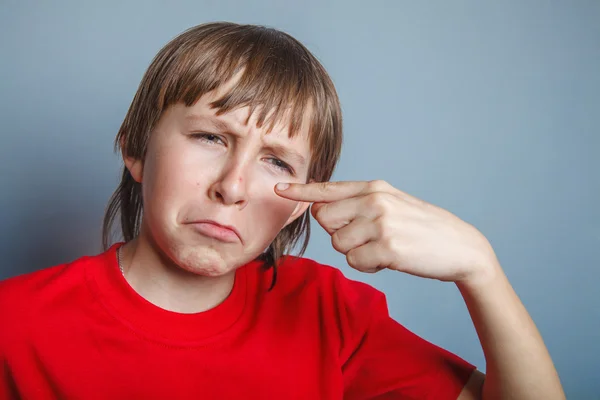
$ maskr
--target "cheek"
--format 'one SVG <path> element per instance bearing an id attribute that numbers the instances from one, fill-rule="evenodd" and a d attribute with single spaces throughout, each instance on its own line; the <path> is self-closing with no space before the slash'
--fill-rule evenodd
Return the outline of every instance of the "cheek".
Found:
<path id="1" fill-rule="evenodd" d="M 153 158 L 147 160 L 147 167 L 145 167 L 144 178 L 145 192 L 155 201 L 165 204 L 169 204 L 194 196 L 197 190 L 198 182 L 205 182 L 205 177 L 201 176 L 207 173 L 207 169 L 202 165 L 198 165 L 197 158 L 189 157 L 189 152 L 172 150 L 167 148 L 162 151 L 155 154 Z"/>
<path id="2" fill-rule="evenodd" d="M 144 168 L 143 188 L 144 218 L 153 229 L 161 231 L 165 229 L 165 224 L 169 226 L 176 219 L 177 211 L 180 207 L 182 201 L 191 194 L 194 188 L 193 184 L 185 184 L 187 178 L 177 159 L 171 159 L 157 155 L 154 157 L 146 160 L 146 164 Z"/>
<path id="3" fill-rule="evenodd" d="M 252 225 L 260 226 L 269 231 L 269 235 L 273 236 L 277 234 L 286 224 L 299 203 L 295 201 L 288 200 L 277 195 L 274 190 L 275 185 L 280 182 L 299 182 L 301 179 L 293 179 L 288 176 L 274 174 L 265 172 L 264 166 L 257 169 L 248 182 L 250 205 L 251 210 L 248 210 L 252 220 Z"/>
<path id="4" fill-rule="evenodd" d="M 273 192 L 273 187 L 269 187 L 262 195 L 255 194 L 252 199 L 253 204 L 252 211 L 253 219 L 261 225 L 272 227 L 272 230 L 277 232 L 284 227 L 286 223 L 296 208 L 297 202 L 285 199 L 278 196 Z"/>

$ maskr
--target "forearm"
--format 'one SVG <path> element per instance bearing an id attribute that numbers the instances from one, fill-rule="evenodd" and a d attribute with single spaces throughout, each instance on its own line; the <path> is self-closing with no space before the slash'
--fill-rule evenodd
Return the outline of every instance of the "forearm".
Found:
<path id="1" fill-rule="evenodd" d="M 548 400 L 565 398 L 558 376 L 550 356 L 534 323 L 499 266 L 495 266 L 489 276 L 476 282 L 458 282 L 457 285 L 466 303 L 481 343 L 486 361 L 486 376 L 483 388 L 483 400 L 500 399 L 544 399 Z"/>

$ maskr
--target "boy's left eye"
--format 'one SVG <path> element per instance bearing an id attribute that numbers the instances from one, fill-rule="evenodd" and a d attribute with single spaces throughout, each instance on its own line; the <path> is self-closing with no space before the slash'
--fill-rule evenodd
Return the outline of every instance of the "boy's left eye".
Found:
<path id="1" fill-rule="evenodd" d="M 272 164 L 277 168 L 282 170 L 288 173 L 293 174 L 293 171 L 291 167 L 284 162 L 276 158 L 272 157 L 268 159 L 270 162 Z"/>
<path id="2" fill-rule="evenodd" d="M 198 133 L 192 135 L 193 137 L 212 144 L 224 144 L 224 141 L 218 135 L 206 133 Z"/>

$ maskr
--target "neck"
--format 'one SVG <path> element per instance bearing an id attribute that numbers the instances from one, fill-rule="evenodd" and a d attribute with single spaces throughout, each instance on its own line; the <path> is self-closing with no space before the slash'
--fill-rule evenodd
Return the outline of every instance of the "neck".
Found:
<path id="1" fill-rule="evenodd" d="M 166 310 L 186 314 L 203 312 L 215 307 L 224 301 L 232 290 L 235 277 L 235 271 L 223 276 L 215 277 L 207 277 L 194 274 L 179 267 L 166 257 L 162 255 L 146 240 L 141 236 L 120 247 L 120 257 L 125 277 L 130 285 L 138 294 L 151 303 Z"/>

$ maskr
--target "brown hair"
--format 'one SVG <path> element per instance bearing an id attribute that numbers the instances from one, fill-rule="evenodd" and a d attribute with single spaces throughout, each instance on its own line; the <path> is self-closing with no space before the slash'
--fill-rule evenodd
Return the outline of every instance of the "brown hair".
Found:
<path id="1" fill-rule="evenodd" d="M 289 112 L 289 132 L 291 137 L 298 133 L 305 113 L 311 110 L 309 132 L 311 155 L 308 178 L 317 182 L 329 180 L 338 161 L 342 142 L 342 116 L 338 97 L 331 79 L 319 61 L 298 41 L 288 34 L 268 27 L 221 22 L 198 25 L 183 32 L 160 50 L 144 75 L 115 140 L 115 150 L 144 161 L 149 136 L 163 113 L 170 106 L 180 102 L 190 107 L 203 95 L 221 86 L 239 72 L 241 76 L 236 85 L 227 93 L 210 105 L 222 114 L 236 108 L 249 106 L 251 115 L 259 108 L 258 125 L 269 123 L 269 130 Z M 139 234 L 143 210 L 141 185 L 134 180 L 125 166 L 120 183 L 112 196 L 106 210 L 103 227 L 103 247 L 108 249 L 114 222 L 119 214 L 123 239 L 128 242 Z M 261 257 L 267 267 L 273 267 L 283 255 L 291 251 L 304 235 L 299 254 L 304 254 L 310 235 L 309 210 L 282 230 Z"/>

